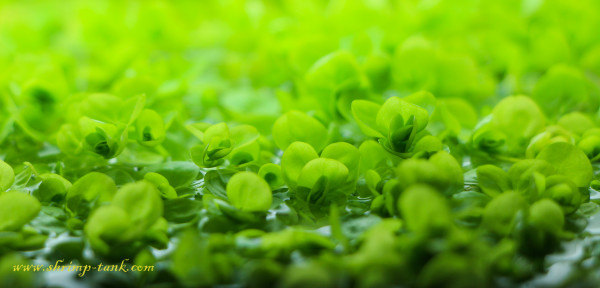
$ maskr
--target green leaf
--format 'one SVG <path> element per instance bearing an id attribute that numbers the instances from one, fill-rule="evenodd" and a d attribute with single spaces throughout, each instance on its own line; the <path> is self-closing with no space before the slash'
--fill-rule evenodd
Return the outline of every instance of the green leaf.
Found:
<path id="1" fill-rule="evenodd" d="M 201 237 L 195 230 L 189 229 L 182 233 L 179 243 L 172 256 L 172 265 L 170 269 L 179 282 L 187 286 L 194 287 L 209 286 L 224 282 L 232 277 L 233 271 L 238 265 L 238 257 L 234 254 L 228 253 L 231 245 L 229 238 L 224 235 L 216 234 L 209 237 Z"/>
<path id="2" fill-rule="evenodd" d="M 127 134 L 123 128 L 109 123 L 96 121 L 86 117 L 82 117 L 78 122 L 83 147 L 88 151 L 96 154 L 108 159 L 116 157 L 122 152 L 126 145 L 127 139 Z"/>
<path id="3" fill-rule="evenodd" d="M 511 135 L 505 139 L 511 153 L 523 153 L 525 145 L 531 138 L 542 131 L 545 125 L 545 117 L 542 111 L 534 101 L 525 96 L 512 96 L 505 98 L 496 105 L 492 112 L 492 118 L 490 123 L 494 129 L 506 135 Z"/>
<path id="4" fill-rule="evenodd" d="M 372 140 L 368 140 L 363 142 L 359 147 L 360 157 L 360 170 L 362 174 L 365 171 L 371 169 L 381 169 L 387 167 L 387 162 L 391 160 L 389 155 L 383 147 L 378 143 Z"/>
<path id="5" fill-rule="evenodd" d="M 37 197 L 41 202 L 55 202 L 59 203 L 64 200 L 68 190 L 71 188 L 72 184 L 67 180 L 61 176 L 56 174 L 46 173 L 38 176 L 42 181 L 39 186 L 37 190 L 34 191 L 33 195 Z"/>
<path id="6" fill-rule="evenodd" d="M 586 115 L 580 112 L 574 112 L 565 115 L 560 118 L 557 123 L 558 125 L 575 134 L 581 135 L 595 127 L 595 125 L 591 119 Z"/>
<path id="7" fill-rule="evenodd" d="M 563 213 L 560 206 L 553 201 L 549 199 L 542 199 L 530 205 L 529 212 L 529 221 L 538 227 L 545 231 L 554 235 L 559 235 L 562 231 L 565 221 Z"/>
<path id="8" fill-rule="evenodd" d="M 310 161 L 319 157 L 317 153 L 314 148 L 310 145 L 306 143 L 300 142 L 294 142 L 287 148 L 283 154 L 281 159 L 282 175 L 285 181 L 290 188 L 295 188 L 297 184 L 298 179 L 304 166 Z"/>
<path id="9" fill-rule="evenodd" d="M 451 155 L 445 151 L 439 151 L 433 155 L 429 158 L 429 162 L 433 163 L 433 164 L 444 173 L 439 175 L 446 180 L 451 189 L 462 189 L 464 184 L 463 171 L 459 162 Z"/>
<path id="10" fill-rule="evenodd" d="M 517 213 L 526 213 L 528 206 L 525 200 L 521 195 L 515 192 L 506 192 L 499 195 L 493 199 L 486 205 L 482 218 L 481 226 L 501 236 L 506 236 L 514 229 L 517 224 Z"/>
<path id="11" fill-rule="evenodd" d="M 434 111 L 436 107 L 437 103 L 435 96 L 431 93 L 427 91 L 419 91 L 402 98 L 402 100 L 406 101 L 410 103 L 414 104 L 427 110 L 428 114 L 431 115 Z"/>
<path id="12" fill-rule="evenodd" d="M 436 122 L 441 122 L 445 128 L 453 132 L 458 136 L 462 129 L 473 129 L 477 123 L 478 117 L 477 113 L 472 104 L 461 98 L 449 98 L 447 99 L 439 99 L 436 109 L 430 117 L 430 121 L 433 122 L 430 126 L 436 126 Z"/>
<path id="13" fill-rule="evenodd" d="M 134 183 L 129 183 L 121 187 L 114 196 L 111 205 L 121 208 L 128 214 L 132 224 L 135 228 L 130 232 L 136 235 L 142 234 L 147 229 L 151 227 L 163 214 L 163 203 L 155 186 L 146 181 L 141 181 Z M 134 233 L 133 231 L 137 231 L 139 233 Z"/>
<path id="14" fill-rule="evenodd" d="M 41 205 L 38 200 L 30 195 L 18 192 L 2 192 L 0 195 L 0 231 L 18 231 L 26 224 L 35 218 L 39 213 L 41 209 Z"/>
<path id="15" fill-rule="evenodd" d="M 558 65 L 549 69 L 547 73 L 537 82 L 533 90 L 532 97 L 544 110 L 547 114 L 556 117 L 575 110 L 594 111 L 598 109 L 598 101 L 592 99 L 589 94 L 586 85 L 586 81 L 585 77 L 578 69 L 562 65 Z"/>
<path id="16" fill-rule="evenodd" d="M 553 175 L 546 178 L 545 189 L 541 194 L 540 197 L 545 198 L 550 198 L 560 205 L 565 214 L 570 214 L 578 210 L 582 201 L 582 196 L 577 186 L 570 177 L 562 175 Z"/>
<path id="17" fill-rule="evenodd" d="M 204 132 L 202 141 L 203 143 L 202 148 L 202 152 L 201 157 L 202 163 L 208 163 L 212 162 L 217 161 L 227 156 L 233 149 L 234 143 L 230 136 L 230 132 L 228 126 L 224 123 L 220 123 L 211 126 L 207 128 Z"/>
<path id="18" fill-rule="evenodd" d="M 258 175 L 266 181 L 272 189 L 276 189 L 280 187 L 285 184 L 283 177 L 282 170 L 280 166 L 276 164 L 272 163 L 268 163 L 261 166 L 259 170 Z"/>
<path id="19" fill-rule="evenodd" d="M 70 188 L 67 192 L 66 199 L 66 206 L 68 210 L 77 215 L 84 217 L 86 217 L 92 209 L 112 200 L 113 197 L 117 190 L 117 188 L 112 178 L 102 173 L 96 172 L 91 172 L 77 180 Z"/>
<path id="20" fill-rule="evenodd" d="M 369 80 L 371 87 L 376 91 L 381 91 L 388 87 L 391 79 L 390 62 L 391 62 L 388 56 L 382 53 L 378 53 L 369 55 L 365 60 L 362 65 L 362 69 Z"/>
<path id="21" fill-rule="evenodd" d="M 376 122 L 376 117 L 377 113 L 382 106 L 371 101 L 363 100 L 354 100 L 351 105 L 352 114 L 359 127 L 367 136 L 380 138 L 384 136 L 378 130 Z"/>
<path id="22" fill-rule="evenodd" d="M 12 186 L 13 183 L 15 179 L 15 176 L 14 171 L 10 165 L 9 165 L 5 162 L 1 160 L 0 161 L 0 192 L 4 192 L 5 191 Z"/>
<path id="23" fill-rule="evenodd" d="M 428 125 L 428 111 L 414 104 L 408 102 L 397 97 L 391 97 L 382 105 L 376 116 L 377 129 L 385 135 L 389 133 L 392 124 L 395 117 L 400 116 L 406 124 L 413 116 L 416 124 L 415 131 L 421 131 Z"/>
<path id="24" fill-rule="evenodd" d="M 233 140 L 236 147 L 240 147 L 246 145 L 255 141 L 259 138 L 260 135 L 258 131 L 254 126 L 248 125 L 239 125 L 230 129 L 230 136 Z"/>
<path id="25" fill-rule="evenodd" d="M 577 147 L 581 149 L 586 155 L 590 160 L 594 162 L 598 160 L 598 156 L 600 155 L 600 136 L 594 135 L 584 135 L 577 145 Z"/>
<path id="26" fill-rule="evenodd" d="M 539 153 L 542 150 L 548 145 L 552 143 L 559 142 L 574 143 L 573 134 L 559 126 L 548 126 L 545 131 L 533 137 L 529 143 L 526 152 L 526 156 L 529 158 L 535 158 Z"/>
<path id="27" fill-rule="evenodd" d="M 333 198 L 337 200 L 335 195 L 327 195 L 338 189 L 342 188 L 349 174 L 349 171 L 344 164 L 336 160 L 323 158 L 319 158 L 310 161 L 302 169 L 298 178 L 298 185 L 299 189 L 298 193 L 298 197 L 310 203 L 324 204 Z"/>
<path id="28" fill-rule="evenodd" d="M 316 62 L 307 73 L 306 78 L 307 84 L 314 89 L 325 89 L 333 92 L 345 86 L 358 84 L 365 80 L 358 65 L 353 55 L 345 51 L 338 51 L 325 56 Z"/>
<path id="29" fill-rule="evenodd" d="M 329 145 L 325 148 L 321 154 L 321 158 L 326 158 L 336 160 L 344 164 L 349 172 L 347 183 L 349 185 L 354 185 L 359 175 L 359 171 L 360 153 L 358 149 L 354 146 L 348 143 L 344 142 L 338 142 Z"/>
<path id="30" fill-rule="evenodd" d="M 172 199 L 177 198 L 177 194 L 174 188 L 171 186 L 166 178 L 160 174 L 152 172 L 148 173 L 144 175 L 144 180 L 145 180 L 155 185 L 155 186 L 158 190 L 161 196 L 162 197 L 166 199 Z"/>
<path id="31" fill-rule="evenodd" d="M 166 129 L 162 118 L 156 111 L 149 109 L 144 109 L 137 118 L 135 122 L 135 127 L 137 139 L 138 143 L 139 143 L 145 146 L 152 147 L 159 145 L 163 142 L 166 136 Z"/>
<path id="32" fill-rule="evenodd" d="M 427 154 L 431 154 L 442 150 L 443 149 L 443 145 L 442 141 L 437 138 L 437 137 L 429 135 L 427 135 L 418 140 L 412 149 L 413 152 L 416 153 L 422 152 Z"/>
<path id="33" fill-rule="evenodd" d="M 258 141 L 253 141 L 242 146 L 234 148 L 232 152 L 228 156 L 231 165 L 240 166 L 247 166 L 255 163 L 260 160 L 261 147 Z"/>
<path id="34" fill-rule="evenodd" d="M 168 162 L 145 167 L 141 172 L 145 174 L 146 173 L 154 172 L 160 174 L 165 177 L 168 181 L 170 185 L 176 189 L 189 186 L 198 176 L 199 170 L 197 166 L 192 163 L 188 162 L 180 161 L 174 161 L 172 162 Z"/>
<path id="35" fill-rule="evenodd" d="M 540 152 L 536 158 L 547 161 L 554 166 L 557 172 L 569 177 L 578 187 L 588 187 L 593 175 L 593 170 L 590 161 L 581 149 L 568 143 L 558 142 L 549 145 Z"/>
<path id="36" fill-rule="evenodd" d="M 31 221 L 30 225 L 42 233 L 48 234 L 53 233 L 60 234 L 68 231 L 67 221 L 68 217 L 67 213 L 61 208 L 49 206 L 42 206 L 41 211 L 37 217 Z"/>
<path id="37" fill-rule="evenodd" d="M 445 231 L 453 226 L 448 205 L 442 195 L 434 189 L 426 185 L 413 185 L 402 193 L 398 202 L 398 208 L 405 222 L 408 229 L 417 233 L 424 234 L 437 233 L 441 231 Z"/>
<path id="38" fill-rule="evenodd" d="M 95 210 L 90 216 L 84 228 L 85 234 L 93 249 L 101 254 L 108 254 L 112 245 L 117 244 L 126 243 L 133 240 L 135 236 L 131 229 L 140 229 L 132 225 L 133 224 L 129 214 L 119 207 L 111 205 L 106 206 L 102 206 Z"/>
<path id="39" fill-rule="evenodd" d="M 251 172 L 241 172 L 232 176 L 227 184 L 227 196 L 231 204 L 242 211 L 255 212 L 267 211 L 270 207 L 272 202 L 272 193 L 268 183 L 256 174 Z"/>
<path id="40" fill-rule="evenodd" d="M 167 221 L 177 223 L 185 223 L 197 218 L 202 208 L 202 202 L 195 200 L 184 198 L 178 198 L 176 199 L 168 199 L 164 201 L 164 217 Z"/>
<path id="41" fill-rule="evenodd" d="M 438 57 L 437 53 L 430 42 L 422 37 L 412 37 L 396 47 L 392 61 L 392 73 L 393 81 L 396 86 L 410 91 L 414 91 L 418 89 L 425 89 L 429 90 L 435 87 L 438 80 L 435 73 L 431 72 L 438 70 Z"/>
<path id="42" fill-rule="evenodd" d="M 507 142 L 507 136 L 502 132 L 496 129 L 491 127 L 491 125 L 486 125 L 478 129 L 474 132 L 472 138 L 473 146 L 476 148 L 489 153 L 501 153 L 505 151 L 505 147 Z"/>
<path id="43" fill-rule="evenodd" d="M 516 163 L 508 170 L 508 174 L 511 184 L 513 190 L 521 194 L 527 200 L 531 203 L 535 201 L 544 190 L 546 186 L 545 182 L 545 178 L 556 173 L 555 168 L 549 163 L 547 161 L 535 159 L 529 159 L 525 160 L 522 160 Z"/>
<path id="44" fill-rule="evenodd" d="M 396 175 L 402 189 L 405 189 L 414 184 L 426 184 L 432 186 L 440 191 L 444 193 L 452 194 L 458 190 L 462 189 L 463 183 L 463 174 L 462 169 L 456 160 L 446 152 L 440 151 L 432 156 L 429 160 L 411 158 L 401 162 L 396 169 Z"/>
<path id="45" fill-rule="evenodd" d="M 498 167 L 493 165 L 484 165 L 477 168 L 477 178 L 479 186 L 486 194 L 492 197 L 495 197 L 506 191 L 512 190 L 510 184 L 508 175 L 505 171 Z"/>
<path id="46" fill-rule="evenodd" d="M 298 141 L 310 144 L 316 151 L 320 151 L 327 144 L 328 134 L 327 129 L 317 120 L 309 116 L 302 112 L 293 110 L 286 113 L 279 117 L 274 124 L 272 132 L 275 143 L 281 150 L 285 150 L 293 143 Z"/>
<path id="47" fill-rule="evenodd" d="M 227 199 L 226 188 L 227 184 L 232 176 L 239 171 L 227 169 L 218 169 L 216 170 L 212 170 L 207 172 L 204 177 L 204 181 L 206 189 L 213 195 L 223 199 Z"/>
<path id="48" fill-rule="evenodd" d="M 82 114 L 92 119 L 100 121 L 109 123 L 113 123 L 117 122 L 121 119 L 121 115 L 119 115 L 120 110 L 119 109 L 123 104 L 123 100 L 116 96 L 110 94 L 98 93 L 88 95 L 79 105 L 79 108 Z"/>

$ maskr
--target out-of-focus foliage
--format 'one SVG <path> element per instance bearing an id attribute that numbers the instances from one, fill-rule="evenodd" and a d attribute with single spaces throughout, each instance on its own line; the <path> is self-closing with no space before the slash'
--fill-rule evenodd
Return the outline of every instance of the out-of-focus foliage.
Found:
<path id="1" fill-rule="evenodd" d="M 51 264 L 60 259 L 83 265 L 116 264 L 131 258 L 130 264 L 155 265 L 155 271 L 123 274 L 94 270 L 80 280 L 87 286 L 200 287 L 233 285 L 248 287 L 596 287 L 600 280 L 599 202 L 600 109 L 600 2 L 593 0 L 517 0 L 495 1 L 461 0 L 382 0 L 64 1 L 0 1 L 0 287 L 60 287 L 77 276 L 50 272 L 15 272 L 12 265 Z"/>

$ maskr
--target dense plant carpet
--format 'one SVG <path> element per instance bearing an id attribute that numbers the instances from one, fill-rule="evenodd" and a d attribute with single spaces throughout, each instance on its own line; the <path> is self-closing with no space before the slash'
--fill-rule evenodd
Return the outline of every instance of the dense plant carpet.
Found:
<path id="1" fill-rule="evenodd" d="M 0 287 L 596 287 L 600 281 L 600 176 L 600 0 L 451 1 L 336 0 L 100 1 L 0 1 Z M 47 268 L 58 265 L 124 265 L 129 270 L 79 272 Z M 41 265 L 42 271 L 22 271 L 29 265 Z M 152 267 L 151 271 L 131 271 L 132 266 Z"/>

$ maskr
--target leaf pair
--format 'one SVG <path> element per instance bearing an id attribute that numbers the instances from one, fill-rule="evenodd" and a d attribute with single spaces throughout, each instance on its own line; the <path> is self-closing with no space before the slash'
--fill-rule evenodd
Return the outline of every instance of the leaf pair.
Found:
<path id="1" fill-rule="evenodd" d="M 187 125 L 188 130 L 194 134 L 202 143 L 191 148 L 190 153 L 195 164 L 202 168 L 215 167 L 222 164 L 227 158 L 233 166 L 245 165 L 259 160 L 260 154 L 260 146 L 258 139 L 260 135 L 256 129 L 250 125 L 242 125 L 236 126 L 230 129 L 226 123 L 221 123 L 213 125 L 202 123 Z"/>
<path id="2" fill-rule="evenodd" d="M 473 135 L 472 143 L 475 148 L 494 154 L 500 154 L 518 156 L 524 155 L 527 145 L 532 137 L 541 132 L 545 126 L 545 117 L 541 110 L 535 102 L 526 96 L 511 96 L 505 98 L 495 106 L 490 116 L 479 123 Z"/>
<path id="3" fill-rule="evenodd" d="M 463 172 L 461 167 L 456 159 L 445 151 L 439 151 L 431 156 L 428 160 L 422 159 L 408 159 L 401 162 L 396 169 L 396 175 L 401 191 L 415 184 L 426 184 L 431 186 L 446 194 L 452 194 L 463 188 Z"/>
<path id="4" fill-rule="evenodd" d="M 394 171 L 395 177 L 386 181 L 378 174 L 371 170 L 365 175 L 365 179 L 369 188 L 375 196 L 371 205 L 371 211 L 375 212 L 382 215 L 389 216 L 398 214 L 397 203 L 406 190 L 416 185 L 425 186 L 443 195 L 451 195 L 463 188 L 463 174 L 461 166 L 458 163 L 451 155 L 444 151 L 439 151 L 431 156 L 428 160 L 412 158 L 401 161 Z"/>
<path id="5" fill-rule="evenodd" d="M 101 156 L 106 159 L 115 157 L 122 152 L 125 147 L 127 140 L 127 134 L 123 127 L 119 127 L 113 124 L 101 122 L 85 117 L 78 120 L 76 124 L 66 124 L 62 126 L 57 135 L 57 144 L 62 151 L 67 154 L 78 155 L 85 151 Z"/>
<path id="6" fill-rule="evenodd" d="M 166 235 L 167 229 L 167 221 L 162 217 L 163 211 L 163 203 L 155 186 L 149 182 L 145 181 L 126 184 L 117 191 L 109 205 L 101 206 L 92 212 L 84 228 L 85 233 L 93 249 L 101 254 L 105 254 L 109 253 L 114 245 L 128 245 L 135 241 L 145 239 L 153 243 L 157 243 L 157 247 L 161 248 L 165 248 L 168 242 Z"/>
<path id="7" fill-rule="evenodd" d="M 355 119 L 360 128 L 367 136 L 379 138 L 380 143 L 390 152 L 400 154 L 410 152 L 418 134 L 424 130 L 428 123 L 428 113 L 425 109 L 397 97 L 391 97 L 382 105 L 377 104 L 366 100 L 355 100 L 352 104 L 352 111 Z"/>
<path id="8" fill-rule="evenodd" d="M 518 192 L 507 192 L 491 200 L 485 208 L 482 219 L 482 227 L 502 237 L 512 235 L 518 237 L 528 237 L 518 242 L 525 249 L 529 249 L 538 250 L 545 245 L 546 239 L 553 241 L 559 237 L 564 237 L 568 235 L 564 231 L 565 217 L 564 210 L 561 206 L 551 199 L 545 198 L 539 200 L 529 206 L 524 198 Z"/>
<path id="9" fill-rule="evenodd" d="M 66 193 L 66 207 L 74 216 L 78 216 L 84 219 L 88 216 L 91 211 L 111 201 L 114 195 L 117 191 L 117 187 L 113 179 L 105 174 L 97 172 L 91 172 L 76 180 Z"/>
<path id="10" fill-rule="evenodd" d="M 573 145 L 562 142 L 558 142 L 549 145 L 540 152 L 535 160 L 523 160 L 513 165 L 506 174 L 502 169 L 492 165 L 484 165 L 477 168 L 477 176 L 479 185 L 483 192 L 491 196 L 496 197 L 508 191 L 514 191 L 521 195 L 524 199 L 531 203 L 541 198 L 548 198 L 552 199 L 562 206 L 563 211 L 567 214 L 575 212 L 588 195 L 579 191 L 585 191 L 592 179 L 592 168 L 590 162 L 583 152 Z"/>
<path id="11" fill-rule="evenodd" d="M 312 146 L 303 142 L 293 142 L 285 151 L 282 157 L 281 164 L 284 179 L 292 191 L 295 191 L 297 197 L 309 203 L 319 206 L 331 203 L 343 203 L 345 199 L 345 195 L 354 191 L 358 175 L 358 168 L 360 156 L 359 150 L 355 147 L 347 143 L 341 142 L 328 145 L 319 156 Z"/>
<path id="12" fill-rule="evenodd" d="M 145 96 L 134 97 L 127 100 L 108 94 L 91 94 L 81 102 L 73 105 L 77 111 L 70 116 L 72 120 L 62 126 L 57 135 L 57 144 L 62 151 L 67 154 L 78 155 L 86 151 L 101 156 L 106 159 L 114 158 L 120 154 L 125 148 L 127 144 L 129 126 L 133 124 L 142 111 L 145 100 Z M 145 112 L 145 119 L 150 117 L 147 112 Z M 156 134 L 147 131 L 153 138 Z"/>

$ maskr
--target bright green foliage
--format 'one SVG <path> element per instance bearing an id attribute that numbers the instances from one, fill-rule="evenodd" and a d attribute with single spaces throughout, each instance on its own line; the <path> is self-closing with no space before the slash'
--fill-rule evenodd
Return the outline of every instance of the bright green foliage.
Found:
<path id="1" fill-rule="evenodd" d="M 272 163 L 268 163 L 261 166 L 258 173 L 269 185 L 273 189 L 279 188 L 285 183 L 283 178 L 282 171 L 281 167 L 279 165 Z"/>
<path id="2" fill-rule="evenodd" d="M 384 104 L 380 106 L 374 103 L 363 100 L 356 100 L 352 105 L 353 115 L 363 133 L 372 137 L 377 137 L 384 148 L 390 152 L 400 155 L 406 155 L 414 150 L 413 145 L 415 141 L 423 136 L 424 130 L 428 123 L 429 117 L 429 113 L 421 107 L 397 97 L 390 97 Z M 418 147 L 422 150 L 430 149 L 430 147 L 439 148 L 440 145 L 423 144 L 420 146 L 430 146 L 426 148 Z"/>
<path id="3" fill-rule="evenodd" d="M 0 194 L 0 231 L 18 231 L 26 224 L 36 217 L 40 211 L 41 207 L 39 201 L 30 195 L 19 192 L 9 192 Z"/>
<path id="4" fill-rule="evenodd" d="M 310 144 L 316 151 L 320 151 L 327 143 L 327 130 L 319 121 L 299 111 L 290 111 L 277 119 L 274 124 L 273 129 L 274 140 L 276 144 L 281 150 L 285 150 L 294 142 L 298 141 Z"/>
<path id="5" fill-rule="evenodd" d="M 473 135 L 473 143 L 476 148 L 493 153 L 497 153 L 509 155 L 523 155 L 526 147 L 532 137 L 541 132 L 545 125 L 545 117 L 536 103 L 526 96 L 512 96 L 504 99 L 497 104 L 492 111 L 490 121 L 482 125 Z"/>
<path id="6" fill-rule="evenodd" d="M 223 158 L 227 156 L 233 149 L 233 141 L 231 138 L 228 126 L 224 122 L 206 127 L 208 125 L 191 125 L 187 128 L 202 141 L 202 144 L 195 146 L 191 149 L 191 156 L 193 161 L 200 167 L 213 167 L 223 162 Z"/>
<path id="7" fill-rule="evenodd" d="M 302 142 L 294 142 L 287 148 L 282 156 L 281 161 L 282 170 L 283 176 L 286 182 L 291 189 L 295 188 L 302 170 L 307 163 L 319 157 L 312 146 L 306 143 Z"/>
<path id="8" fill-rule="evenodd" d="M 165 126 L 163 122 L 162 118 L 158 113 L 153 110 L 145 109 L 140 114 L 135 123 L 135 127 L 137 139 L 138 142 L 143 145 L 153 147 L 158 145 L 162 143 L 166 136 Z"/>
<path id="9" fill-rule="evenodd" d="M 493 165 L 483 165 L 479 167 L 476 170 L 478 183 L 483 192 L 492 197 L 495 197 L 506 191 L 511 190 L 511 184 L 508 175 L 505 171 L 498 167 Z"/>
<path id="10" fill-rule="evenodd" d="M 34 194 L 40 201 L 45 202 L 62 202 L 65 198 L 68 191 L 72 186 L 70 182 L 61 176 L 56 174 L 43 174 L 39 176 L 41 182 L 38 188 L 34 193 Z"/>
<path id="11" fill-rule="evenodd" d="M 446 152 L 440 151 L 433 155 L 428 160 L 420 159 L 411 159 L 401 162 L 396 171 L 397 178 L 401 186 L 405 188 L 416 183 L 428 184 L 437 188 L 441 191 L 451 193 L 455 192 L 457 189 L 461 189 L 463 185 L 462 169 L 455 159 Z"/>
<path id="12" fill-rule="evenodd" d="M 546 189 L 541 193 L 541 197 L 549 198 L 555 201 L 560 204 L 565 214 L 569 214 L 575 212 L 579 207 L 582 201 L 582 197 L 576 185 L 569 177 L 561 175 L 554 175 L 546 178 L 544 185 Z"/>
<path id="13" fill-rule="evenodd" d="M 565 220 L 564 221 L 564 216 L 560 206 L 553 201 L 548 199 L 543 199 L 531 205 L 529 210 L 530 220 L 533 224 L 539 227 L 549 233 L 556 235 L 558 235 L 562 232 Z"/>
<path id="14" fill-rule="evenodd" d="M 98 207 L 104 203 L 111 201 L 117 190 L 117 188 L 113 180 L 108 176 L 104 174 L 96 172 L 91 172 L 77 180 L 69 189 L 66 196 L 66 207 L 75 214 L 81 215 L 85 217 L 91 209 Z"/>
<path id="15" fill-rule="evenodd" d="M 318 0 L 284 1 L 263 0 L 149 1 L 24 1 L 0 0 L 0 287 L 63 287 L 74 283 L 83 287 L 443 287 L 597 287 L 600 282 L 600 221 L 600 33 L 600 2 L 596 0 L 416 1 L 392 0 Z M 16 265 L 51 264 L 64 259 L 63 265 L 127 265 L 147 265 L 155 270 L 130 272 L 92 270 L 80 278 L 67 271 L 15 271 Z"/>
<path id="16" fill-rule="evenodd" d="M 414 185 L 404 191 L 399 200 L 398 204 L 398 208 L 406 222 L 407 228 L 418 233 L 436 233 L 452 228 L 451 218 L 449 217 L 450 213 L 446 200 L 435 190 L 428 186 Z M 420 203 L 428 203 L 428 205 L 420 205 Z"/>
<path id="17" fill-rule="evenodd" d="M 272 195 L 271 190 L 267 182 L 259 177 L 257 174 L 250 172 L 240 172 L 231 177 L 227 185 L 227 196 L 231 204 L 237 208 L 243 211 L 255 212 L 266 211 L 269 209 L 272 203 Z"/>
<path id="18" fill-rule="evenodd" d="M 567 143 L 558 142 L 549 145 L 538 154 L 537 159 L 545 160 L 554 166 L 558 173 L 568 176 L 578 187 L 588 187 L 593 175 L 593 170 L 589 159 L 581 150 L 574 146 Z"/>
<path id="19" fill-rule="evenodd" d="M 598 107 L 598 98 L 591 96 L 587 86 L 587 80 L 581 71 L 576 68 L 560 65 L 550 68 L 546 74 L 537 82 L 533 90 L 532 95 L 533 99 L 542 107 L 546 114 L 558 117 L 570 112 L 581 110 L 584 111 L 595 111 Z"/>
<path id="20" fill-rule="evenodd" d="M 163 204 L 157 188 L 149 182 L 144 181 L 130 183 L 122 187 L 117 191 L 109 205 L 101 206 L 92 213 L 84 228 L 85 234 L 88 238 L 92 247 L 97 253 L 110 257 L 116 257 L 115 250 L 121 253 L 130 253 L 133 251 L 125 252 L 130 245 L 134 245 L 135 241 L 146 241 L 159 248 L 165 248 L 168 241 L 166 237 L 167 223 L 163 217 Z"/>
<path id="21" fill-rule="evenodd" d="M 150 172 L 144 175 L 144 180 L 145 180 L 154 184 L 159 191 L 160 195 L 164 198 L 168 199 L 172 199 L 177 198 L 177 194 L 174 188 L 171 186 L 166 178 L 160 174 L 154 172 Z"/>
<path id="22" fill-rule="evenodd" d="M 15 178 L 15 175 L 13 170 L 12 167 L 5 162 L 1 160 L 0 161 L 0 191 L 4 192 L 5 191 L 12 186 L 13 183 Z"/>
<path id="23" fill-rule="evenodd" d="M 518 193 L 512 192 L 507 192 L 495 198 L 487 204 L 482 216 L 482 227 L 486 228 L 500 236 L 507 236 L 516 226 L 519 220 L 519 217 L 524 217 L 527 212 L 527 204 L 523 198 Z"/>
<path id="24" fill-rule="evenodd" d="M 201 144 L 195 146 L 191 148 L 191 157 L 195 164 L 202 168 L 214 167 L 222 164 L 229 159 L 229 163 L 236 166 L 245 165 L 258 161 L 260 156 L 260 145 L 258 142 L 259 134 L 255 127 L 248 125 L 240 125 L 230 129 L 226 123 L 222 123 L 211 125 L 204 123 L 199 123 L 186 126 L 188 130 L 201 140 Z"/>

